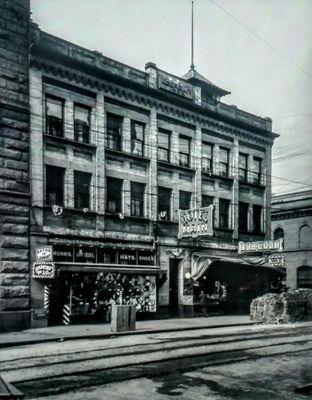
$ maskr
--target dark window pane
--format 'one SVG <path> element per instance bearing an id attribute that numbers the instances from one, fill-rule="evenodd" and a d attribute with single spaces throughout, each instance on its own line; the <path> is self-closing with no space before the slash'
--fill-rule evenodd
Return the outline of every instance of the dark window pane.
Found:
<path id="1" fill-rule="evenodd" d="M 169 132 L 165 132 L 159 131 L 158 134 L 158 159 L 162 161 L 169 162 L 170 162 L 170 134 Z"/>
<path id="2" fill-rule="evenodd" d="M 63 100 L 50 97 L 46 97 L 46 133 L 55 136 L 62 137 L 63 135 Z"/>
<path id="3" fill-rule="evenodd" d="M 239 230 L 243 232 L 247 232 L 248 228 L 248 211 L 249 205 L 246 203 L 240 202 L 239 205 Z"/>
<path id="4" fill-rule="evenodd" d="M 219 199 L 219 227 L 222 228 L 228 228 L 229 226 L 229 204 L 230 204 L 229 200 L 223 199 Z"/>
<path id="5" fill-rule="evenodd" d="M 253 172 L 252 174 L 253 178 L 253 182 L 256 183 L 260 184 L 261 183 L 262 167 L 262 160 L 258 158 L 254 158 L 253 163 Z"/>
<path id="6" fill-rule="evenodd" d="M 46 166 L 46 204 L 51 205 L 57 205 L 62 206 L 64 201 L 64 178 L 65 170 L 62 168 L 51 166 Z"/>
<path id="7" fill-rule="evenodd" d="M 179 140 L 179 162 L 180 166 L 184 166 L 189 167 L 190 163 L 190 140 L 189 138 L 181 137 L 180 135 Z"/>
<path id="8" fill-rule="evenodd" d="M 106 146 L 111 149 L 121 151 L 122 126 L 122 117 L 112 114 L 107 114 L 107 123 L 106 142 Z"/>
<path id="9" fill-rule="evenodd" d="M 311 288 L 312 290 L 312 267 L 308 266 L 302 266 L 297 269 L 297 278 L 298 288 Z"/>
<path id="10" fill-rule="evenodd" d="M 190 209 L 191 199 L 191 192 L 181 191 L 179 193 L 179 209 L 183 210 Z"/>
<path id="11" fill-rule="evenodd" d="M 256 233 L 261 233 L 262 229 L 261 228 L 261 221 L 262 207 L 258 205 L 253 205 L 253 231 Z"/>
<path id="12" fill-rule="evenodd" d="M 220 156 L 220 162 L 219 167 L 221 177 L 222 176 L 228 176 L 229 172 L 229 150 L 224 148 L 220 147 L 219 158 Z"/>
<path id="13" fill-rule="evenodd" d="M 79 209 L 88 208 L 89 208 L 90 204 L 90 190 L 91 174 L 83 172 L 78 171 L 74 171 L 74 196 L 75 208 Z"/>
<path id="14" fill-rule="evenodd" d="M 122 211 L 122 187 L 123 181 L 119 179 L 111 178 L 107 178 L 107 212 L 112 213 L 118 213 Z"/>
<path id="15" fill-rule="evenodd" d="M 89 143 L 90 120 L 90 111 L 88 108 L 75 105 L 74 110 L 74 122 L 75 140 L 79 142 L 88 143 Z"/>
<path id="16" fill-rule="evenodd" d="M 248 156 L 244 154 L 239 154 L 239 179 L 246 181 L 247 181 L 248 160 Z"/>
<path id="17" fill-rule="evenodd" d="M 274 240 L 278 240 L 279 239 L 284 238 L 284 232 L 282 228 L 277 228 L 274 232 L 274 237 L 273 235 Z"/>
<path id="18" fill-rule="evenodd" d="M 211 173 L 212 173 L 213 165 L 213 146 L 209 144 L 205 143 L 203 143 L 202 146 L 202 170 L 204 171 L 208 171 Z"/>
<path id="19" fill-rule="evenodd" d="M 164 220 L 170 220 L 171 218 L 171 200 L 172 190 L 170 189 L 159 187 L 158 190 L 158 215 L 159 219 Z"/>
<path id="20" fill-rule="evenodd" d="M 212 196 L 202 195 L 202 207 L 207 207 L 214 204 L 213 201 L 214 203 L 214 197 Z"/>
<path id="21" fill-rule="evenodd" d="M 133 154 L 143 156 L 144 146 L 144 124 L 138 122 L 132 121 L 131 122 L 131 150 Z"/>
<path id="22" fill-rule="evenodd" d="M 144 201 L 145 185 L 140 183 L 132 182 L 131 183 L 131 214 L 132 216 L 136 216 L 143 217 L 144 215 Z"/>

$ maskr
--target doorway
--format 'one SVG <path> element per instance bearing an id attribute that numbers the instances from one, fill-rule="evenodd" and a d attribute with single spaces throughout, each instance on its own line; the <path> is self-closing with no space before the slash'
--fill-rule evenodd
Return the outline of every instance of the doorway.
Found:
<path id="1" fill-rule="evenodd" d="M 170 316 L 177 316 L 178 314 L 179 307 L 177 306 L 179 305 L 178 300 L 178 275 L 180 259 L 170 259 L 169 264 L 169 312 Z"/>

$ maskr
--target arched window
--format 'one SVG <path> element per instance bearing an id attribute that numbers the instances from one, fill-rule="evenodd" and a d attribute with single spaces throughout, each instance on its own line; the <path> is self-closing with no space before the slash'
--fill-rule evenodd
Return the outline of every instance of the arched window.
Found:
<path id="1" fill-rule="evenodd" d="M 312 288 L 312 267 L 308 266 L 302 266 L 297 268 L 297 284 L 298 288 Z"/>
<path id="2" fill-rule="evenodd" d="M 275 229 L 273 236 L 274 234 L 274 240 L 281 239 L 279 238 L 284 238 L 284 232 L 282 228 L 279 228 Z"/>
<path id="3" fill-rule="evenodd" d="M 301 227 L 299 231 L 299 248 L 305 248 L 312 247 L 312 241 L 311 228 L 309 227 L 310 226 L 306 224 L 302 226 Z"/>

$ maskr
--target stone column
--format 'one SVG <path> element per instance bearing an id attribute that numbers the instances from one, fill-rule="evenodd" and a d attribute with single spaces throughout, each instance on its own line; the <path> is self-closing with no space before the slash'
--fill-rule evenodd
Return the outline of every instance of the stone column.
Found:
<path id="1" fill-rule="evenodd" d="M 123 118 L 122 135 L 122 151 L 127 153 L 131 153 L 131 122 L 129 117 L 125 117 Z"/>
<path id="2" fill-rule="evenodd" d="M 127 216 L 131 215 L 131 194 L 130 189 L 131 191 L 131 185 L 129 180 L 125 179 L 124 178 L 123 185 L 123 205 L 124 215 Z"/>
<path id="3" fill-rule="evenodd" d="M 97 94 L 95 112 L 94 124 L 91 122 L 91 134 L 95 143 L 97 147 L 96 156 L 96 185 L 97 194 L 96 198 L 97 200 L 97 204 L 96 209 L 97 213 L 103 215 L 105 212 L 105 132 L 104 128 L 105 124 L 104 99 L 104 94 L 101 92 Z"/>
<path id="4" fill-rule="evenodd" d="M 219 167 L 220 158 L 219 149 L 219 145 L 217 144 L 215 144 L 213 148 L 213 174 L 215 175 L 219 175 L 220 168 Z"/>
<path id="5" fill-rule="evenodd" d="M 65 102 L 64 111 L 64 137 L 68 139 L 74 140 L 74 104 L 72 100 L 67 99 Z"/>
<path id="6" fill-rule="evenodd" d="M 195 196 L 194 201 L 193 203 L 194 207 L 200 207 L 202 203 L 202 170 L 201 165 L 202 143 L 202 134 L 200 126 L 196 126 L 194 144 L 194 148 L 191 154 L 192 159 L 195 170 L 194 182 Z"/>
<path id="7" fill-rule="evenodd" d="M 233 162 L 232 167 L 232 175 L 234 179 L 233 183 L 232 192 L 232 208 L 231 212 L 232 218 L 232 227 L 234 230 L 233 234 L 233 238 L 236 239 L 238 238 L 238 234 L 239 212 L 239 175 L 238 171 L 239 157 L 239 146 L 238 139 L 235 138 L 234 141 L 233 153 L 232 158 Z"/>
<path id="8" fill-rule="evenodd" d="M 174 131 L 173 131 L 170 138 L 171 142 L 170 155 L 170 162 L 176 165 L 179 165 L 179 133 Z"/>
<path id="9" fill-rule="evenodd" d="M 149 127 L 149 148 L 150 154 L 149 177 L 147 191 L 147 216 L 149 216 L 152 221 L 156 221 L 158 218 L 157 214 L 158 200 L 157 196 L 158 194 L 157 186 L 158 188 L 157 175 L 157 114 L 155 109 L 152 109 L 150 114 Z"/>
<path id="10" fill-rule="evenodd" d="M 272 146 L 267 146 L 265 160 L 263 160 L 262 182 L 265 186 L 264 201 L 263 217 L 264 219 L 265 239 L 268 240 L 271 238 L 271 213 L 270 208 L 271 204 L 272 190 Z"/>

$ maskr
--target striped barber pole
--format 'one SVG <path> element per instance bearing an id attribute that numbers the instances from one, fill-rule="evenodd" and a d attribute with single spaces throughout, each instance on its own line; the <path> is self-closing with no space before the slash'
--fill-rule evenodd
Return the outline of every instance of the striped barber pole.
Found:
<path id="1" fill-rule="evenodd" d="M 66 304 L 63 307 L 63 324 L 65 325 L 69 325 L 70 323 L 70 305 Z"/>
<path id="2" fill-rule="evenodd" d="M 50 290 L 49 286 L 45 285 L 44 288 L 44 309 L 48 312 L 49 312 L 50 296 Z"/>

